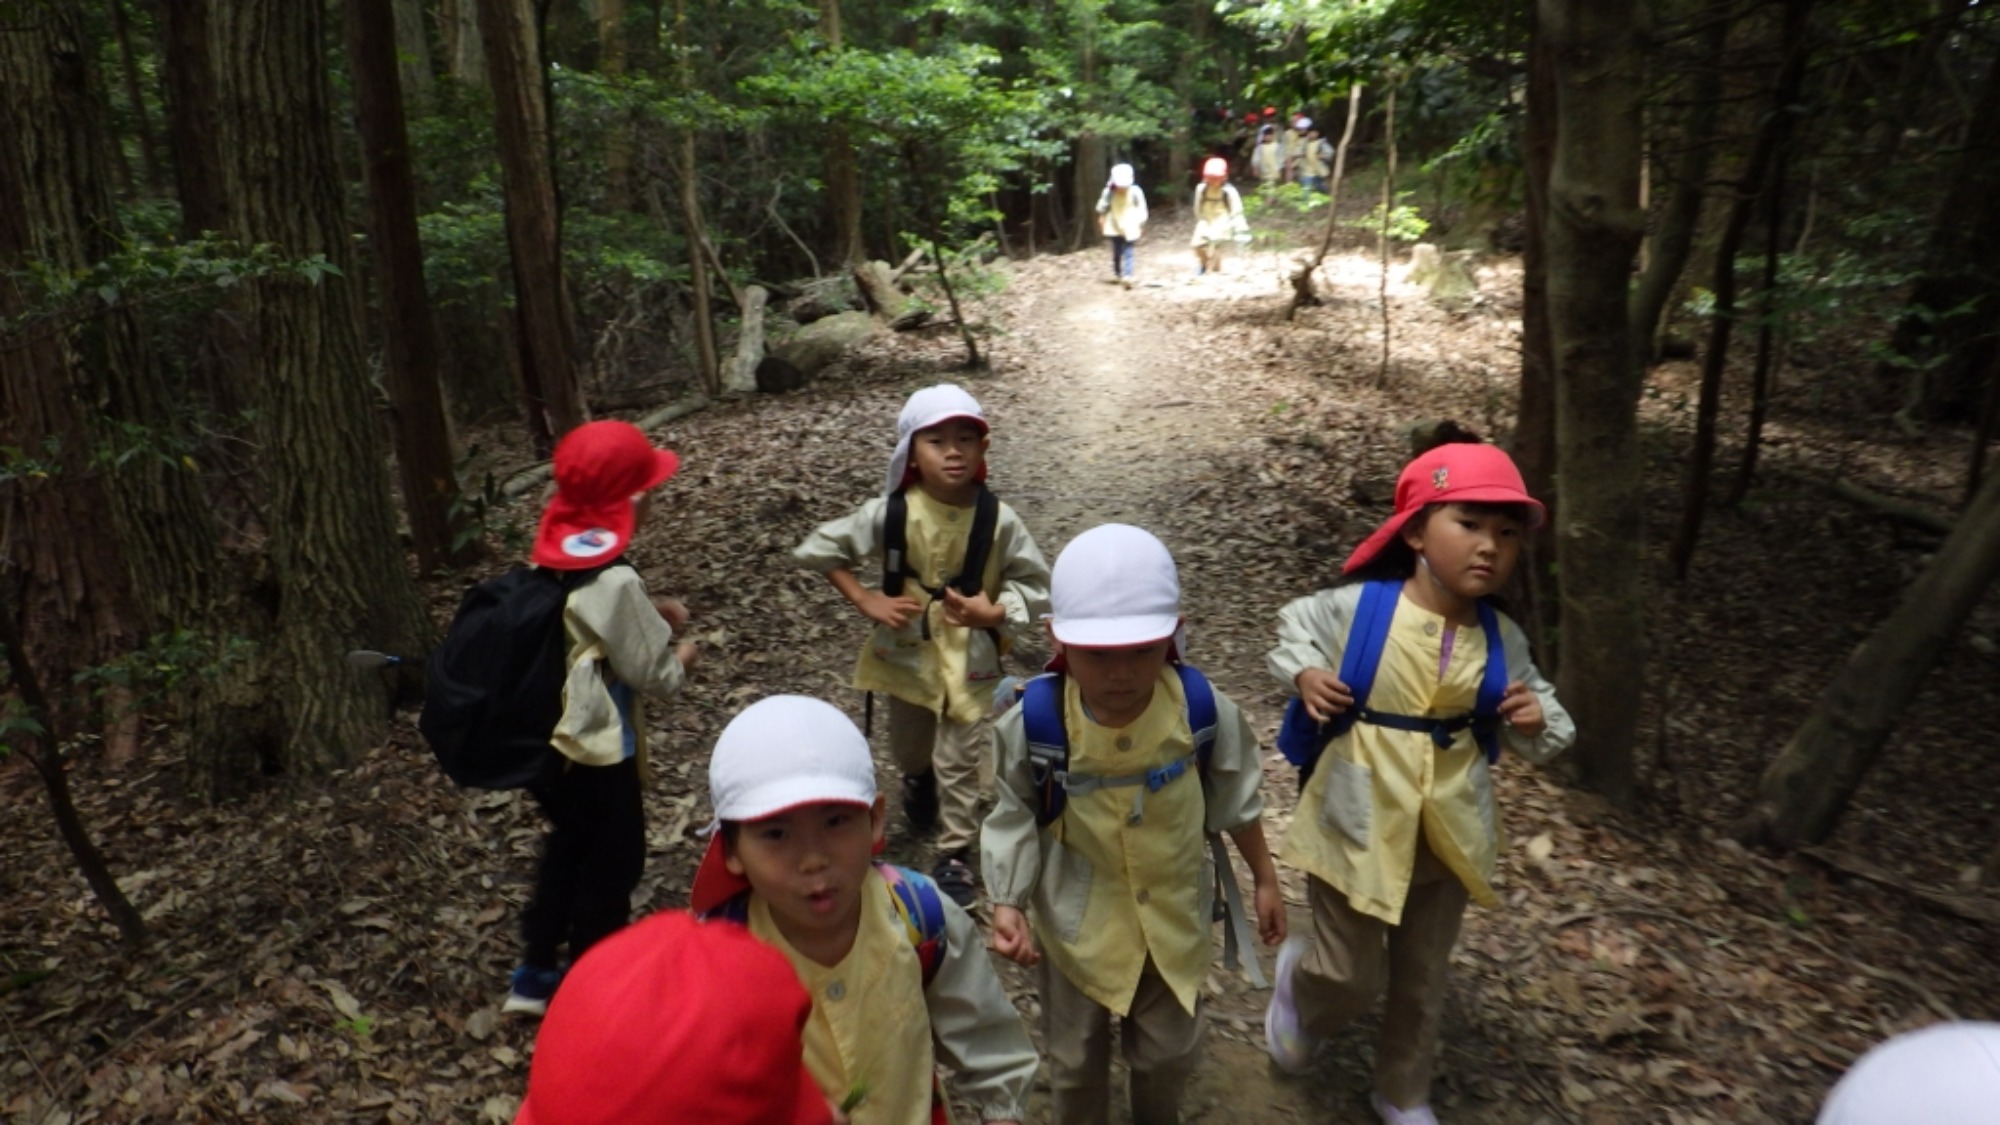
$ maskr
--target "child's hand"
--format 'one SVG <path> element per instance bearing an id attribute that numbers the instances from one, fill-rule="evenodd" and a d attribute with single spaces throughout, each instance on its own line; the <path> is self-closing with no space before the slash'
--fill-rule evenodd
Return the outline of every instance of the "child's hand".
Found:
<path id="1" fill-rule="evenodd" d="M 690 616 L 687 606 L 678 598 L 663 596 L 655 596 L 651 602 L 664 620 L 677 632 L 684 629 Z"/>
<path id="2" fill-rule="evenodd" d="M 996 905 L 993 909 L 991 948 L 996 953 L 1023 966 L 1032 967 L 1040 961 L 1041 956 L 1036 948 L 1025 916 L 1017 907 Z"/>
<path id="3" fill-rule="evenodd" d="M 1539 697 L 1522 683 L 1517 681 L 1508 686 L 1498 707 L 1499 714 L 1517 733 L 1530 738 L 1537 737 L 1546 730 L 1546 721 Z"/>
<path id="4" fill-rule="evenodd" d="M 693 641 L 685 641 L 678 644 L 675 649 L 675 655 L 684 672 L 690 670 L 698 660 L 698 647 Z"/>
<path id="5" fill-rule="evenodd" d="M 1267 946 L 1281 945 L 1288 933 L 1288 918 L 1280 888 L 1275 880 L 1256 884 L 1253 892 L 1255 909 L 1260 937 Z"/>
<path id="6" fill-rule="evenodd" d="M 878 591 L 872 591 L 865 594 L 858 606 L 864 616 L 878 624 L 894 629 L 902 629 L 917 615 L 923 611 L 923 606 L 914 596 L 906 595 L 891 597 Z"/>
<path id="7" fill-rule="evenodd" d="M 982 592 L 969 597 L 960 594 L 956 589 L 947 587 L 943 594 L 944 609 L 943 614 L 946 622 L 954 626 L 975 629 L 985 629 L 996 628 L 1007 620 L 1005 611 L 994 603 Z"/>
<path id="8" fill-rule="evenodd" d="M 1324 722 L 1350 708 L 1354 701 L 1349 689 L 1334 673 L 1324 669 L 1308 668 L 1298 674 L 1294 682 L 1300 698 L 1310 715 L 1317 721 Z"/>

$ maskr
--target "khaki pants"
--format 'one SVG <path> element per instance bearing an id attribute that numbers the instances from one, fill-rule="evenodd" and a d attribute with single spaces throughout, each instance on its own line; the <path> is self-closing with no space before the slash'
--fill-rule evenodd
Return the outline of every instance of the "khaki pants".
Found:
<path id="1" fill-rule="evenodd" d="M 1205 1032 L 1205 1016 L 1198 1000 L 1195 1013 L 1189 1016 L 1148 959 L 1129 1012 L 1120 1023 L 1121 1050 L 1130 1072 L 1130 1098 L 1134 1125 L 1178 1125 L 1180 1101 Z M 1053 1096 L 1055 1125 L 1102 1125 L 1110 1120 L 1110 1046 L 1112 1013 L 1079 990 L 1045 959 L 1039 972 L 1045 1044 Z"/>
<path id="2" fill-rule="evenodd" d="M 989 763 L 990 720 L 984 718 L 972 723 L 952 722 L 926 709 L 892 696 L 889 700 L 888 734 L 890 754 L 904 776 L 935 770 L 940 809 L 936 848 L 939 855 L 975 850 L 980 808 L 991 767 Z"/>
<path id="3" fill-rule="evenodd" d="M 1463 885 L 1420 840 L 1411 886 L 1399 926 L 1353 911 L 1344 894 L 1316 877 L 1309 880 L 1308 899 L 1312 914 L 1312 944 L 1299 963 L 1291 986 L 1303 1029 L 1314 1037 L 1334 1034 L 1372 1007 L 1386 986 L 1388 999 L 1375 1066 L 1375 1092 L 1404 1110 L 1427 1104 L 1439 1038 L 1447 966 L 1469 896 Z"/>

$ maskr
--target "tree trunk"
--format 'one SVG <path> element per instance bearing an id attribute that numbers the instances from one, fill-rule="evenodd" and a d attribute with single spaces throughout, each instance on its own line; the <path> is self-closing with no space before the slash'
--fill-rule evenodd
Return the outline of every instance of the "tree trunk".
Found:
<path id="1" fill-rule="evenodd" d="M 1185 17 L 1186 49 L 1182 52 L 1173 81 L 1175 101 L 1181 112 L 1179 122 L 1171 134 L 1165 183 L 1172 186 L 1174 200 L 1179 200 L 1191 181 L 1191 166 L 1195 159 L 1194 123 L 1197 119 L 1209 122 L 1209 129 L 1216 125 L 1204 109 L 1195 104 L 1195 90 L 1202 71 L 1202 64 L 1213 51 L 1208 28 L 1215 8 L 1211 0 L 1192 0 L 1187 7 Z"/>
<path id="2" fill-rule="evenodd" d="M 1768 415 L 1774 368 L 1783 349 L 1777 339 L 1783 304 L 1779 294 L 1779 270 L 1782 232 L 1785 224 L 1785 201 L 1790 152 L 1782 146 L 1776 158 L 1771 189 L 1766 193 L 1765 226 L 1766 243 L 1759 306 L 1758 340 L 1752 378 L 1750 409 L 1744 444 L 1735 477 L 1724 504 L 1732 509 L 1742 502 L 1754 479 L 1765 421 Z"/>
<path id="3" fill-rule="evenodd" d="M 1108 178 L 1108 161 L 1104 138 L 1087 131 L 1077 137 L 1075 143 L 1071 194 L 1074 206 L 1074 218 L 1069 244 L 1070 251 L 1078 250 L 1099 237 L 1094 205 Z M 1080 52 L 1077 90 L 1087 112 L 1094 98 L 1097 75 L 1096 15 L 1094 6 L 1087 4 L 1079 6 L 1078 48 Z"/>
<path id="4" fill-rule="evenodd" d="M 588 419 L 576 363 L 575 324 L 562 268 L 561 219 L 551 156 L 552 128 L 545 96 L 544 74 L 531 0 L 477 0 L 480 29 L 494 101 L 518 332 L 529 430 L 542 454 L 552 453 L 555 440 Z"/>
<path id="5" fill-rule="evenodd" d="M 395 54 L 401 94 L 407 109 L 422 109 L 430 104 L 434 82 L 425 0 L 392 0 Z"/>
<path id="6" fill-rule="evenodd" d="M 479 12 L 485 0 L 442 0 L 442 21 L 445 33 L 449 73 L 454 80 L 476 89 L 486 89 L 489 84 L 489 70 Z"/>
<path id="7" fill-rule="evenodd" d="M 373 419 L 359 333 L 351 243 L 333 142 L 322 8 L 289 0 L 213 0 L 207 12 L 210 57 L 215 59 L 228 235 L 244 245 L 272 245 L 289 262 L 323 261 L 335 269 L 312 279 L 289 271 L 251 280 L 242 287 L 246 340 L 260 377 L 254 428 L 265 490 L 263 515 L 276 634 L 267 653 L 267 705 L 282 717 L 283 742 L 265 769 L 310 776 L 350 765 L 358 751 L 379 737 L 384 706 L 380 682 L 353 676 L 341 656 L 355 646 L 411 652 L 426 650 L 432 629 L 398 552 L 387 477 Z M 218 793 L 249 780 L 224 775 L 203 745 L 189 746 L 190 766 Z"/>
<path id="8" fill-rule="evenodd" d="M 115 35 L 117 40 L 125 93 L 133 111 L 139 141 L 147 188 L 155 194 L 164 189 L 148 105 L 144 97 L 136 57 L 131 46 L 125 0 L 109 0 Z"/>
<path id="9" fill-rule="evenodd" d="M 404 507 L 420 569 L 430 571 L 456 561 L 458 529 L 452 526 L 452 513 L 459 494 L 453 466 L 453 447 L 441 395 L 438 337 L 428 298 L 403 103 L 397 73 L 398 54 L 391 0 L 346 0 L 346 30 L 356 119 L 369 198 L 370 239 L 387 351 L 387 386 L 391 404 Z"/>
<path id="10" fill-rule="evenodd" d="M 208 0 L 163 0 L 161 7 L 163 89 L 167 103 L 168 129 L 183 237 L 190 240 L 224 227 L 224 209 L 217 170 L 220 166 L 219 134 L 215 126 L 216 98 L 215 79 L 207 52 L 208 31 L 206 27 Z"/>
<path id="11" fill-rule="evenodd" d="M 861 189 L 852 140 L 844 126 L 832 125 L 826 130 L 826 148 L 828 224 L 833 234 L 833 260 L 849 266 L 866 260 Z M 821 31 L 828 54 L 837 55 L 844 49 L 842 15 L 839 0 L 820 0 Z"/>
<path id="12" fill-rule="evenodd" d="M 1558 459 L 1563 486 L 1556 531 L 1561 581 L 1564 656 L 1559 690 L 1580 731 L 1577 756 L 1582 782 L 1621 806 L 1635 797 L 1634 740 L 1643 684 L 1644 616 L 1639 587 L 1644 502 L 1636 412 L 1641 373 L 1632 360 L 1626 293 L 1643 220 L 1637 206 L 1640 155 L 1639 108 L 1643 82 L 1641 17 L 1637 0 L 1540 0 L 1537 35 L 1547 35 L 1554 65 L 1557 123 L 1548 194 L 1546 241 L 1550 324 L 1556 375 Z"/>
<path id="13" fill-rule="evenodd" d="M 1513 453 L 1530 493 L 1543 500 L 1549 514 L 1546 524 L 1534 534 L 1522 568 L 1526 605 L 1524 620 L 1540 664 L 1551 677 L 1561 668 L 1559 616 L 1561 602 L 1555 566 L 1556 546 L 1554 534 L 1560 507 L 1556 469 L 1556 397 L 1555 364 L 1548 303 L 1547 238 L 1550 178 L 1556 140 L 1556 103 L 1553 53 L 1546 37 L 1533 29 L 1536 17 L 1531 8 L 1526 102 L 1523 117 L 1524 187 L 1522 355 Z"/>
<path id="14" fill-rule="evenodd" d="M 1653 252 L 1630 296 L 1632 334 L 1641 366 L 1652 363 L 1658 356 L 1658 341 L 1665 309 L 1692 252 L 1704 201 L 1722 89 L 1722 61 L 1732 21 L 1712 15 L 1702 35 L 1698 68 L 1687 96 L 1689 106 L 1681 137 L 1681 149 L 1669 179 L 1670 197 L 1660 213 L 1658 234 L 1653 238 Z"/>
<path id="15" fill-rule="evenodd" d="M 1382 345 L 1376 382 L 1379 387 L 1388 386 L 1392 328 L 1390 306 L 1387 295 L 1390 261 L 1390 223 L 1394 205 L 1394 189 L 1396 166 L 1395 113 L 1397 86 L 1393 79 L 1386 84 L 1384 140 L 1386 155 L 1382 185 L 1381 226 L 1379 241 L 1380 273 L 1379 277 L 1378 302 L 1381 315 Z"/>
<path id="16" fill-rule="evenodd" d="M 1739 830 L 1744 837 L 1792 847 L 1823 842 L 1880 755 L 1899 717 L 2000 571 L 2000 473 L 1989 478 L 1924 571 L 1910 585 L 1902 603 L 1832 679 L 1811 712 L 1760 779 L 1758 803 Z"/>
<path id="17" fill-rule="evenodd" d="M 748 393 L 757 389 L 756 372 L 765 355 L 765 315 L 769 294 L 763 286 L 751 285 L 745 290 L 741 306 L 737 346 L 730 360 L 722 388 L 729 393 Z"/>
<path id="18" fill-rule="evenodd" d="M 949 277 L 948 264 L 944 249 L 939 214 L 930 180 L 924 168 L 920 166 L 917 152 L 913 144 L 906 143 L 904 147 L 905 164 L 912 179 L 917 184 L 931 246 L 931 256 L 936 265 L 940 283 L 968 354 L 964 366 L 968 370 L 982 369 L 986 363 L 960 307 Z"/>
<path id="19" fill-rule="evenodd" d="M 1329 188 L 1327 223 L 1318 249 L 1310 261 L 1301 262 L 1290 278 L 1293 296 L 1286 312 L 1286 320 L 1292 320 L 1301 306 L 1318 305 L 1320 300 L 1316 292 L 1314 276 L 1328 254 L 1339 224 L 1339 202 L 1347 153 L 1358 121 L 1364 85 L 1358 79 L 1350 83 L 1346 121 L 1337 148 Z"/>
<path id="20" fill-rule="evenodd" d="M 0 582 L 18 591 L 6 603 L 18 609 L 25 661 L 47 670 L 55 683 L 68 684 L 83 670 L 108 665 L 141 642 L 134 597 L 117 542 L 104 518 L 114 486 L 104 470 L 108 461 L 81 437 L 92 428 L 91 400 L 77 388 L 78 340 L 59 330 L 29 330 L 24 339 L 0 339 L 7 374 L 0 382 L 0 446 L 43 466 L 42 472 L 10 472 L 0 477 L 0 546 L 6 564 Z M 110 138 L 89 64 L 88 37 L 74 8 L 0 9 L 0 14 L 0 161 L 0 285 L 0 325 L 24 314 L 40 295 L 27 279 L 33 266 L 64 276 L 82 273 L 108 246 L 94 244 L 92 223 L 110 217 Z M 117 718 L 93 716 L 88 692 L 63 692 L 63 712 L 47 719 L 73 730 Z M 77 205 L 83 197 L 105 208 L 93 216 Z"/>
<path id="21" fill-rule="evenodd" d="M 693 127 L 690 123 L 679 130 L 679 162 L 680 198 L 690 263 L 691 317 L 697 346 L 698 382 L 706 394 L 715 395 L 720 391 L 720 361 L 715 336 L 711 293 L 704 251 L 705 234 L 698 194 L 698 171 Z M 691 96 L 695 92 L 688 29 L 686 0 L 675 0 L 675 35 L 678 55 L 677 74 L 683 93 Z"/>
<path id="22" fill-rule="evenodd" d="M 630 115 L 619 110 L 615 119 L 607 127 L 605 157 L 606 194 L 605 206 L 608 211 L 621 214 L 634 210 L 634 197 L 631 185 L 633 154 L 633 127 Z M 599 71 L 615 90 L 623 85 L 627 69 L 625 21 L 625 0 L 596 0 L 599 53 Z"/>
<path id="23" fill-rule="evenodd" d="M 1891 351 L 1910 360 L 1918 381 L 1910 413 L 1932 418 L 1970 414 L 1977 401 L 1979 378 L 1997 345 L 1991 330 L 2000 318 L 2000 279 L 1994 263 L 2000 262 L 2000 206 L 1992 206 L 1993 185 L 2000 182 L 2000 65 L 1991 66 L 1967 133 L 1964 151 L 1932 228 L 1924 271 L 1911 293 L 1908 309 L 1893 332 Z M 1885 380 L 1901 377 L 1899 370 L 1886 364 L 1881 371 Z M 1965 311 L 1942 320 L 1938 315 L 1963 307 Z"/>
<path id="24" fill-rule="evenodd" d="M 1715 251 L 1714 308 L 1708 343 L 1703 353 L 1695 432 L 1684 483 L 1680 522 L 1670 548 L 1669 564 L 1676 581 L 1685 579 L 1705 514 L 1709 473 L 1714 460 L 1721 385 L 1737 311 L 1735 259 L 1765 191 L 1771 169 L 1789 131 L 1809 52 L 1803 33 L 1813 0 L 1787 0 L 1782 40 L 1785 57 L 1772 91 L 1770 105 L 1738 181 L 1731 211 Z"/>

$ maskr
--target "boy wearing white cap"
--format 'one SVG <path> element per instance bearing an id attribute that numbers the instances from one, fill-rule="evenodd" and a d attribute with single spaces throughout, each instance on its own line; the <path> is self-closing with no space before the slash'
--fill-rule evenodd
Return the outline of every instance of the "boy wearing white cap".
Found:
<path id="1" fill-rule="evenodd" d="M 971 915 L 935 893 L 921 874 L 874 863 L 884 843 L 886 804 L 877 793 L 868 742 L 851 720 L 830 704 L 797 695 L 760 699 L 732 719 L 717 741 L 708 772 L 714 815 L 711 841 L 691 891 L 695 911 L 739 920 L 757 937 L 783 952 L 814 1001 L 804 1034 L 806 1068 L 829 1098 L 847 1108 L 854 1125 L 941 1125 L 949 1120 L 936 1075 L 939 1061 L 952 1069 L 954 1093 L 978 1108 L 981 1122 L 1020 1122 L 1039 1062 L 1017 1011 L 1005 994 Z M 942 951 L 918 942 L 918 923 L 897 906 L 898 884 L 915 885 L 917 901 L 942 912 Z"/>
<path id="2" fill-rule="evenodd" d="M 1255 917 L 1265 945 L 1283 941 L 1287 920 L 1261 822 L 1261 761 L 1254 735 L 1237 707 L 1179 661 L 1181 638 L 1178 577 L 1172 558 L 1158 539 L 1136 527 L 1106 524 L 1079 535 L 1060 555 L 1053 571 L 1051 633 L 1059 647 L 1055 676 L 1034 681 L 994 728 L 999 761 L 999 799 L 983 828 L 981 857 L 993 912 L 993 949 L 1023 965 L 1038 964 L 1056 1122 L 1069 1125 L 1110 1121 L 1110 1019 L 1120 1017 L 1134 1123 L 1167 1125 L 1179 1120 L 1179 1102 L 1204 1032 L 1201 992 L 1209 965 L 1216 874 L 1204 837 L 1227 831 L 1254 876 Z M 1038 716 L 1045 701 L 1060 721 L 1052 739 Z M 1051 741 L 1063 742 L 1064 758 L 1051 758 Z"/>
<path id="3" fill-rule="evenodd" d="M 555 494 L 543 513 L 531 557 L 535 565 L 569 575 L 563 617 L 568 666 L 561 713 L 550 740 L 562 757 L 560 771 L 528 788 L 550 823 L 532 899 L 521 917 L 525 957 L 513 974 L 503 1011 L 541 1015 L 563 976 L 558 952 L 565 943 L 571 960 L 629 922 L 630 897 L 643 872 L 646 850 L 642 793 L 647 737 L 634 692 L 662 698 L 678 692 L 697 651 L 692 643 L 674 641 L 674 630 L 687 622 L 687 608 L 675 599 L 649 597 L 637 569 L 619 563 L 648 514 L 652 492 L 676 473 L 679 462 L 674 451 L 654 448 L 641 430 L 626 421 L 602 420 L 581 425 L 564 436 L 554 455 Z"/>
<path id="4" fill-rule="evenodd" d="M 915 391 L 900 413 L 896 446 L 881 495 L 870 499 L 849 515 L 816 528 L 793 552 L 798 563 L 822 573 L 874 627 L 860 655 L 853 682 L 858 690 L 889 695 L 889 750 L 903 776 L 904 809 L 913 828 L 923 831 L 941 823 L 932 874 L 946 894 L 965 907 L 977 899 L 972 867 L 990 710 L 1004 650 L 1046 610 L 1048 567 L 1022 520 L 985 487 L 988 427 L 978 403 L 957 385 L 943 384 Z M 884 563 L 880 589 L 865 588 L 855 571 L 875 557 Z"/>
<path id="5" fill-rule="evenodd" d="M 1115 279 L 1129 289 L 1135 281 L 1135 248 L 1149 215 L 1145 194 L 1135 183 L 1134 170 L 1130 164 L 1120 163 L 1112 167 L 1109 180 L 1096 206 L 1102 233 L 1110 239 Z"/>

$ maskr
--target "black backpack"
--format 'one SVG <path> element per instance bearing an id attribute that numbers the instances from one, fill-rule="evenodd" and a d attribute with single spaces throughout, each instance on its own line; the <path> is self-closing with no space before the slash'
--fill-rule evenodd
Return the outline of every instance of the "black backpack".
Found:
<path id="1" fill-rule="evenodd" d="M 892 597 L 902 595 L 906 583 L 920 589 L 932 599 L 940 598 L 948 587 L 969 598 L 982 590 L 987 560 L 994 542 L 998 520 L 999 500 L 983 482 L 977 488 L 973 519 L 961 572 L 936 589 L 926 586 L 907 569 L 907 548 L 906 535 L 908 503 L 904 490 L 899 489 L 888 497 L 883 526 L 883 567 L 882 592 Z M 930 640 L 928 613 L 922 617 L 922 637 Z M 988 630 L 997 645 L 1001 642 L 997 630 Z"/>
<path id="2" fill-rule="evenodd" d="M 555 777 L 563 759 L 549 741 L 561 714 L 568 651 L 562 613 L 569 595 L 607 568 L 568 572 L 523 566 L 468 589 L 441 643 L 426 662 L 426 697 L 418 725 L 448 777 L 460 785 L 495 790 L 529 787 Z"/>

